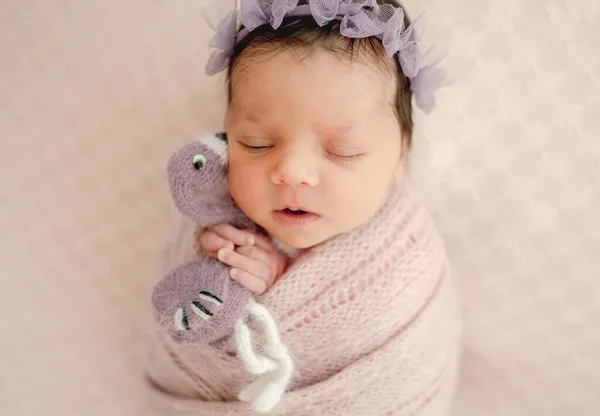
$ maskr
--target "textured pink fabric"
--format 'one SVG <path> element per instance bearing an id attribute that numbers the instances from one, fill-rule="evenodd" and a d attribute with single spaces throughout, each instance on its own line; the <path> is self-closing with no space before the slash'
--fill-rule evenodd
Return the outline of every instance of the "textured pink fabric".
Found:
<path id="1" fill-rule="evenodd" d="M 164 185 L 164 156 L 198 132 L 221 129 L 225 104 L 222 79 L 202 75 L 212 32 L 197 9 L 209 1 L 77 0 L 30 1 L 3 0 L 0 15 L 0 201 L 0 267 L 1 354 L 0 395 L 3 416 L 149 416 L 140 389 L 139 334 L 156 257 L 156 246 L 170 218 L 171 199 Z M 440 90 L 440 104 L 427 120 L 417 111 L 415 145 L 411 158 L 411 180 L 434 213 L 447 245 L 455 274 L 461 281 L 465 323 L 463 384 L 453 416 L 597 416 L 600 405 L 600 259 L 600 195 L 597 176 L 600 163 L 600 30 L 600 4 L 597 0 L 565 1 L 482 0 L 403 1 L 410 15 L 428 12 L 426 40 L 439 45 L 447 58 L 446 65 L 457 87 Z M 191 241 L 181 241 L 176 253 L 193 252 Z"/>
<path id="2" fill-rule="evenodd" d="M 456 296 L 443 245 L 426 213 L 411 195 L 408 188 L 403 184 L 391 192 L 388 200 L 367 224 L 351 232 L 334 238 L 303 253 L 269 292 L 260 299 L 278 318 L 283 340 L 293 355 L 297 372 L 290 389 L 272 415 L 448 415 L 450 411 L 457 374 L 460 328 Z M 157 327 L 150 334 L 147 370 L 152 402 L 160 415 L 252 415 L 247 405 L 236 400 L 236 395 L 247 381 L 240 363 L 231 349 L 221 350 L 205 346 L 176 344 Z M 166 264 L 177 259 L 177 255 L 171 250 Z"/>

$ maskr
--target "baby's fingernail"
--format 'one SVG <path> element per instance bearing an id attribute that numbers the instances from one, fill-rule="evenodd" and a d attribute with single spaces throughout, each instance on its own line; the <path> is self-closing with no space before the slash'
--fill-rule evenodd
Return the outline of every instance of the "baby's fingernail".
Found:
<path id="1" fill-rule="evenodd" d="M 230 277 L 236 281 L 239 276 L 239 270 L 234 268 L 233 267 L 230 271 Z"/>
<path id="2" fill-rule="evenodd" d="M 226 253 L 226 249 L 220 249 L 217 253 L 217 258 L 222 261 L 224 261 Z"/>
<path id="3" fill-rule="evenodd" d="M 235 247 L 233 243 L 229 241 L 227 241 L 223 247 L 223 248 L 228 249 L 229 249 L 233 250 Z"/>
<path id="4" fill-rule="evenodd" d="M 255 239 L 254 235 L 249 235 L 247 238 L 247 244 L 250 245 L 254 245 L 255 243 Z"/>

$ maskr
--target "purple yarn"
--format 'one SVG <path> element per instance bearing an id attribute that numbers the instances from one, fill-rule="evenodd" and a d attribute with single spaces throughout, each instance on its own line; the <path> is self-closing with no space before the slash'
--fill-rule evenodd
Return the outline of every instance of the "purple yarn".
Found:
<path id="1" fill-rule="evenodd" d="M 152 300 L 157 321 L 175 341 L 183 343 L 202 342 L 210 344 L 217 343 L 233 333 L 236 321 L 245 317 L 245 309 L 252 295 L 247 289 L 229 278 L 230 267 L 216 260 L 209 258 L 202 258 L 182 265 L 170 271 L 153 287 Z M 239 228 L 256 230 L 257 226 L 237 206 L 230 196 L 227 180 L 227 163 L 226 144 L 218 135 L 208 134 L 191 143 L 184 145 L 172 154 L 168 162 L 167 173 L 169 188 L 175 205 L 180 212 L 190 218 L 200 227 L 209 227 L 222 223 L 227 223 Z"/>

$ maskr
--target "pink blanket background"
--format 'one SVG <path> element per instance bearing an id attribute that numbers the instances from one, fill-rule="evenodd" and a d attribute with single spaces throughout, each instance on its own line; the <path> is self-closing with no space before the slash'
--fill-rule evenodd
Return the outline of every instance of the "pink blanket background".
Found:
<path id="1" fill-rule="evenodd" d="M 207 78 L 203 73 L 211 33 L 200 12 L 206 0 L 149 1 L 3 0 L 0 9 L 0 394 L 1 414 L 13 416 L 55 415 L 118 416 L 146 415 L 141 376 L 141 338 L 156 253 L 169 221 L 170 203 L 162 167 L 171 151 L 197 133 L 219 128 L 223 111 L 222 78 Z M 428 119 L 419 115 L 412 175 L 437 218 L 462 286 L 466 325 L 463 382 L 454 413 L 459 416 L 482 415 L 596 415 L 600 405 L 600 174 L 600 48 L 600 4 L 595 0 L 487 0 L 405 1 L 412 16 L 425 9 L 429 15 L 425 43 L 436 43 L 444 53 L 454 86 L 439 93 L 439 107 Z"/>

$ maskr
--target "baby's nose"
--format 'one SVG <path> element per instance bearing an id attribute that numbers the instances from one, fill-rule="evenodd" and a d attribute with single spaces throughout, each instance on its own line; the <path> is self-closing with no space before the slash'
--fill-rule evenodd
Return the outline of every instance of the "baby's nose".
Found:
<path id="1" fill-rule="evenodd" d="M 318 174 L 318 170 L 314 162 L 311 161 L 292 154 L 285 157 L 279 165 L 271 174 L 273 183 L 277 185 L 302 186 L 314 187 L 318 185 L 319 179 Z"/>

